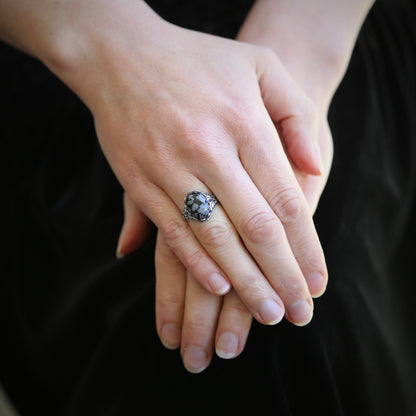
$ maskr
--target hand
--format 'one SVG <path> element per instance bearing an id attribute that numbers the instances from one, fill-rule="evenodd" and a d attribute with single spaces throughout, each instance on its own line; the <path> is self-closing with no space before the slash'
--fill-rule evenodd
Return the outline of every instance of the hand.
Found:
<path id="1" fill-rule="evenodd" d="M 204 370 L 209 364 L 212 358 L 214 347 L 218 356 L 227 359 L 236 357 L 243 351 L 248 335 L 251 324 L 252 317 L 233 289 L 222 298 L 208 293 L 186 270 L 159 233 L 156 248 L 156 325 L 159 336 L 166 348 L 175 349 L 180 346 L 184 364 L 188 371 L 198 373 Z M 145 217 L 125 193 L 124 198 L 125 219 L 118 246 L 118 253 L 128 254 L 140 246 L 146 235 Z M 295 168 L 298 180 L 307 196 L 308 202 L 314 212 L 325 181 L 320 177 L 312 177 L 301 172 Z M 320 141 L 326 167 L 328 171 L 332 153 L 331 140 L 329 129 L 324 128 L 328 125 L 322 119 Z"/>
<path id="2" fill-rule="evenodd" d="M 52 7 L 48 0 L 38 0 L 36 9 L 31 8 L 25 0 L 1 0 L 0 5 L 0 37 L 15 46 L 40 59 L 79 94 L 90 107 L 99 123 L 100 117 L 105 117 L 106 111 L 110 112 L 112 105 L 106 105 L 109 101 L 115 103 L 114 107 L 117 111 L 117 101 L 119 105 L 118 112 L 124 101 L 126 111 L 135 107 L 128 104 L 131 97 L 130 104 L 135 101 L 137 91 L 134 87 L 131 95 L 128 86 L 136 86 L 137 79 L 143 79 L 139 75 L 148 75 L 139 71 L 135 73 L 134 68 L 137 63 L 134 58 L 140 56 L 137 45 L 146 45 L 151 48 L 153 42 L 139 42 L 147 37 L 156 39 L 156 44 L 159 35 L 166 36 L 166 31 L 159 32 L 160 25 L 154 24 L 154 19 L 149 18 L 149 10 L 143 2 L 126 0 L 123 8 L 115 7 L 113 2 L 109 0 L 83 2 L 72 0 L 56 4 Z M 372 2 L 371 0 L 345 2 L 344 7 L 330 7 L 324 2 L 325 7 L 316 7 L 322 0 L 310 2 L 310 7 L 306 7 L 303 3 L 300 10 L 296 10 L 297 5 L 292 2 L 274 2 L 269 0 L 258 1 L 256 5 L 262 5 L 254 9 L 248 21 L 253 22 L 260 21 L 260 25 L 247 24 L 245 29 L 258 27 L 262 30 L 246 31 L 241 38 L 260 45 L 264 45 L 276 51 L 301 85 L 303 80 L 309 80 L 309 86 L 315 86 L 315 92 L 320 90 L 322 86 L 313 76 L 319 74 L 318 79 L 331 79 L 331 75 L 335 74 L 335 79 L 342 77 L 342 68 L 348 61 L 348 50 L 352 50 L 353 42 L 364 16 Z M 256 77 L 259 82 L 260 91 L 264 96 L 267 109 L 273 121 L 278 122 L 281 128 L 285 123 L 284 136 L 291 157 L 295 159 L 291 153 L 308 146 L 309 140 L 304 140 L 305 132 L 314 130 L 301 125 L 300 121 L 311 121 L 314 117 L 307 117 L 308 111 L 299 113 L 293 112 L 292 117 L 286 118 L 283 114 L 279 114 L 277 102 L 284 103 L 285 94 L 274 96 L 274 92 L 279 92 L 279 88 L 270 79 L 270 73 L 266 69 L 275 65 L 258 65 L 261 54 L 266 61 L 270 56 L 270 52 L 265 55 L 259 52 L 251 56 L 251 62 L 256 68 Z M 248 162 L 250 158 L 262 161 L 261 152 L 254 146 L 255 152 L 251 155 L 239 155 L 250 178 L 262 194 L 262 179 L 250 175 L 253 168 Z M 318 183 L 323 181 L 318 178 L 305 177 L 302 181 L 305 193 L 309 198 L 317 200 L 318 192 L 314 192 Z M 134 136 L 134 132 L 128 130 L 134 122 L 119 130 L 123 139 Z M 341 60 L 333 59 L 333 53 L 320 55 L 319 50 L 323 45 L 336 54 L 343 56 Z M 316 164 L 308 165 L 308 159 L 305 166 L 299 165 L 301 169 L 313 173 L 317 171 Z M 332 71 L 332 62 L 341 62 L 341 71 Z M 161 69 L 154 61 L 143 60 L 149 64 L 151 69 Z M 253 128 L 251 136 L 263 138 L 262 130 L 256 131 Z M 136 118 L 134 111 L 127 112 L 126 121 Z M 169 46 L 169 42 L 165 42 L 165 47 L 166 56 L 172 56 Z M 320 131 L 325 133 L 329 132 L 326 124 L 321 122 Z M 117 65 L 122 66 L 127 62 L 126 73 L 117 70 Z M 289 45 L 286 56 L 281 49 L 281 45 Z M 134 164 L 126 166 L 129 173 L 134 172 Z M 145 48 L 140 50 L 146 59 L 149 48 Z M 175 48 L 177 39 L 173 36 L 172 41 L 174 51 L 179 52 Z M 277 172 L 272 168 L 268 173 L 274 178 Z M 329 14 L 329 18 L 322 19 L 322 10 Z M 323 63 L 322 68 L 317 65 L 309 66 L 310 62 Z M 127 88 L 111 88 L 117 85 L 117 81 Z M 285 107 L 288 111 L 296 109 L 297 102 L 294 106 Z M 236 142 L 235 150 L 240 150 L 241 142 Z M 280 207 L 271 205 L 277 215 Z M 136 36 L 138 28 L 144 36 Z M 129 53 L 131 49 L 133 59 L 129 62 Z M 262 127 L 262 124 L 258 113 L 256 119 Z M 129 33 L 129 39 L 123 38 L 124 33 Z M 317 71 L 309 71 L 309 67 L 320 69 Z M 133 236 L 140 237 L 140 235 L 127 233 L 127 236 Z M 283 30 L 285 22 L 290 30 Z M 266 199 L 270 204 L 270 197 L 265 193 Z M 297 94 L 290 94 L 286 97 L 293 98 Z M 285 12 L 281 13 L 280 7 L 285 7 Z M 249 119 L 246 128 L 254 119 Z M 200 46 L 209 44 L 201 41 Z M 332 90 L 323 88 L 324 93 Z M 294 34 L 294 28 L 301 32 Z M 139 221 L 136 226 L 145 225 Z M 318 24 L 313 22 L 318 16 Z M 283 17 L 284 22 L 276 20 Z M 159 52 L 164 49 L 155 47 Z M 122 74 L 128 77 L 116 77 Z M 198 57 L 198 50 L 193 50 Z M 326 97 L 333 97 L 330 92 Z M 292 40 L 301 41 L 296 44 Z M 242 237 L 250 238 L 242 233 Z M 336 81 L 331 87 L 337 86 Z M 125 31 L 119 31 L 121 26 Z M 228 74 L 234 76 L 234 71 Z M 238 106 L 238 100 L 233 103 Z M 271 135 L 270 131 L 264 137 Z M 293 245 L 293 239 L 288 241 Z M 296 18 L 293 22 L 290 17 Z M 318 98 L 315 103 L 321 102 Z M 115 70 L 112 75 L 110 70 Z M 119 51 L 117 46 L 122 47 Z M 305 90 L 309 87 L 304 85 Z M 302 118 L 298 115 L 307 116 Z M 302 272 L 306 273 L 303 267 Z"/>
<path id="3" fill-rule="evenodd" d="M 209 365 L 215 348 L 217 355 L 226 359 L 237 357 L 243 351 L 251 324 L 252 317 L 233 289 L 222 298 L 206 292 L 185 269 L 159 233 L 156 248 L 156 321 L 157 331 L 162 342 L 168 349 L 174 349 L 180 346 L 184 364 L 188 371 L 198 373 L 202 371 Z M 117 253 L 127 254 L 138 248 L 146 237 L 146 218 L 125 193 L 124 198 L 125 220 L 119 241 Z M 326 174 L 319 177 L 307 175 L 294 167 L 298 179 L 312 212 L 314 212 L 325 183 Z M 326 118 L 321 117 L 319 141 L 324 163 L 324 172 L 329 172 L 332 155 L 332 141 Z"/>
<path id="4" fill-rule="evenodd" d="M 211 293 L 224 294 L 232 286 L 254 317 L 262 323 L 275 323 L 281 319 L 285 309 L 288 319 L 297 324 L 309 322 L 312 312 L 312 301 L 309 290 L 313 293 L 322 292 L 326 282 L 326 269 L 323 255 L 307 204 L 276 132 L 276 124 L 289 151 L 309 145 L 314 141 L 316 126 L 315 109 L 287 74 L 275 55 L 268 50 L 175 27 L 150 14 L 145 18 L 152 33 L 138 29 L 137 17 L 131 21 L 131 14 L 116 10 L 118 22 L 123 19 L 125 31 L 113 33 L 110 20 L 104 34 L 98 23 L 91 34 L 91 24 L 84 27 L 81 19 L 76 35 L 83 50 L 69 53 L 73 58 L 54 70 L 86 102 L 93 114 L 100 143 L 115 173 L 132 201 L 156 224 L 167 244 L 189 272 Z M 183 199 L 187 192 L 195 189 L 214 192 L 221 202 L 208 224 L 186 223 L 181 216 Z M 302 168 L 313 170 L 313 164 Z M 311 280 L 318 282 L 308 287 Z"/>
<path id="5" fill-rule="evenodd" d="M 156 325 L 159 336 L 163 344 L 170 349 L 174 349 L 181 345 L 181 353 L 185 367 L 191 372 L 198 373 L 205 369 L 210 363 L 215 345 L 217 346 L 217 353 L 226 358 L 231 358 L 238 355 L 243 350 L 248 334 L 252 317 L 233 289 L 223 297 L 209 294 L 186 270 L 159 234 L 157 242 L 156 257 L 156 269 L 159 277 L 156 281 Z"/>
<path id="6" fill-rule="evenodd" d="M 158 333 L 165 345 L 170 348 L 177 348 L 180 344 L 185 366 L 192 372 L 198 372 L 202 370 L 209 364 L 215 343 L 218 356 L 225 358 L 231 358 L 237 356 L 243 350 L 250 326 L 251 318 L 242 303 L 234 293 L 227 294 L 224 298 L 224 308 L 220 309 L 220 298 L 198 291 L 199 286 L 188 277 L 192 289 L 185 289 L 186 271 L 171 251 L 161 240 L 160 234 L 158 238 L 156 265 L 158 270 L 156 309 Z M 313 96 L 319 108 L 319 143 L 324 166 L 324 175 L 317 177 L 306 175 L 295 168 L 297 178 L 307 199 L 312 212 L 314 212 L 323 189 L 329 172 L 332 158 L 332 140 L 326 119 L 327 109 L 331 96 L 330 90 L 332 78 L 326 77 L 327 84 L 320 82 L 320 88 L 316 87 L 317 83 L 306 84 L 306 80 L 314 79 L 310 71 L 307 77 L 298 77 L 311 96 Z M 298 64 L 295 72 L 300 68 L 309 68 L 299 59 L 294 61 Z M 121 237 L 120 246 L 124 253 L 125 248 L 124 244 L 127 240 Z M 323 105 L 324 101 L 318 98 L 328 96 L 327 104 Z M 187 319 L 183 321 L 185 307 Z M 124 228 L 129 228 L 130 223 L 126 222 Z M 293 153 L 292 158 L 297 157 L 298 153 Z M 182 281 L 182 285 L 174 284 L 178 281 Z M 333 70 L 333 76 L 337 76 L 337 72 Z M 130 247 L 134 246 L 134 242 L 130 243 Z M 162 279 L 169 275 L 169 279 Z M 319 92 L 318 96 L 312 93 Z M 218 326 L 216 324 L 219 315 Z M 231 301 L 227 300 L 230 295 Z"/>
<path id="7" fill-rule="evenodd" d="M 177 349 L 180 345 L 184 364 L 188 371 L 198 373 L 204 370 L 210 363 L 215 345 L 217 354 L 223 358 L 232 358 L 240 354 L 244 348 L 251 323 L 252 317 L 233 289 L 223 297 L 210 294 L 186 270 L 159 233 L 156 248 L 156 325 L 159 336 L 165 347 L 169 349 Z M 125 219 L 118 246 L 118 253 L 128 254 L 140 247 L 146 237 L 148 230 L 146 217 L 124 193 L 124 205 Z"/>
<path id="8" fill-rule="evenodd" d="M 156 248 L 156 324 L 158 335 L 167 349 L 177 349 L 180 345 L 184 364 L 188 371 L 198 373 L 204 370 L 209 364 L 212 358 L 214 347 L 218 356 L 225 359 L 237 357 L 244 349 L 251 324 L 252 316 L 233 289 L 222 298 L 208 293 L 186 270 L 159 233 Z M 124 222 L 117 249 L 117 257 L 121 257 L 139 248 L 149 233 L 148 219 L 124 193 Z M 295 172 L 313 214 L 326 181 L 327 173 L 318 177 L 308 175 L 294 167 Z M 324 172 L 329 172 L 332 155 L 332 141 L 326 119 L 321 117 L 319 140 L 322 155 L 325 162 Z M 320 289 L 319 285 L 314 289 L 317 297 Z"/>

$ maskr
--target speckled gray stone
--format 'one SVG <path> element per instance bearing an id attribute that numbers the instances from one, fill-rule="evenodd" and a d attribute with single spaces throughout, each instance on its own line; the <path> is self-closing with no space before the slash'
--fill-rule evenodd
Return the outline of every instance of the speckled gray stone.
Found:
<path id="1" fill-rule="evenodd" d="M 193 191 L 188 193 L 185 199 L 185 206 L 183 211 L 183 215 L 185 219 L 190 220 L 205 221 L 209 219 L 215 206 L 217 202 L 216 198 L 212 195 L 206 194 L 197 191 Z"/>

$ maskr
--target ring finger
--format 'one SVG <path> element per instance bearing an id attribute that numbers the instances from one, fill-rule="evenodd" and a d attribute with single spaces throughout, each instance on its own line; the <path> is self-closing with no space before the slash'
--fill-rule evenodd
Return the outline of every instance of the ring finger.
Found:
<path id="1" fill-rule="evenodd" d="M 207 292 L 193 277 L 190 273 L 187 273 L 185 307 L 182 331 L 181 349 L 181 353 L 184 365 L 187 370 L 193 373 L 198 373 L 204 370 L 209 364 L 212 358 L 216 324 L 222 301 L 222 297 L 215 296 Z"/>
<path id="2" fill-rule="evenodd" d="M 217 206 L 212 218 L 208 222 L 189 221 L 189 225 L 202 245 L 231 281 L 234 287 L 253 316 L 260 322 L 264 324 L 275 324 L 283 318 L 284 312 L 284 306 L 280 297 L 272 287 L 244 246 L 232 223 L 222 208 Z M 173 194 L 179 195 L 187 195 L 185 190 L 196 189 L 204 193 L 209 193 L 205 186 L 192 177 L 187 181 L 182 178 L 182 187 L 178 187 L 173 183 L 168 186 Z M 162 226 L 161 230 L 168 245 L 175 251 L 176 241 L 172 242 L 170 236 L 164 232 Z M 196 279 L 205 286 L 205 283 L 201 277 L 193 273 Z M 183 196 L 177 202 L 178 208 L 183 200 Z"/>

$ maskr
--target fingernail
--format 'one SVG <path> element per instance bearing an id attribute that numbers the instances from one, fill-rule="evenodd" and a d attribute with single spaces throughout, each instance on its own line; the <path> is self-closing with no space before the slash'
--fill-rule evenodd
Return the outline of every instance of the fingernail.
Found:
<path id="1" fill-rule="evenodd" d="M 318 142 L 317 144 L 316 142 L 314 146 L 315 158 L 315 163 L 321 175 L 323 174 L 323 165 L 321 153 Z"/>
<path id="2" fill-rule="evenodd" d="M 162 326 L 162 327 L 160 335 L 162 344 L 167 348 L 170 349 L 174 349 L 178 348 L 180 344 L 181 334 L 181 328 L 177 325 L 173 323 L 167 323 Z"/>
<path id="3" fill-rule="evenodd" d="M 269 325 L 273 325 L 281 321 L 284 313 L 283 309 L 277 302 L 272 299 L 267 299 L 262 301 L 258 307 L 258 312 L 261 318 L 264 323 Z"/>
<path id="4" fill-rule="evenodd" d="M 230 288 L 230 284 L 226 281 L 224 277 L 217 273 L 213 273 L 208 279 L 208 284 L 210 287 L 213 293 L 220 295 L 224 295 Z"/>
<path id="5" fill-rule="evenodd" d="M 324 292 L 326 288 L 325 280 L 321 273 L 314 273 L 307 278 L 307 281 L 308 287 L 312 297 L 317 297 L 321 296 Z"/>
<path id="6" fill-rule="evenodd" d="M 202 348 L 194 346 L 189 346 L 184 349 L 183 361 L 186 369 L 190 372 L 196 374 L 202 372 L 208 365 L 207 361 L 207 357 L 206 353 Z"/>
<path id="7" fill-rule="evenodd" d="M 296 325 L 301 326 L 305 325 L 311 321 L 312 317 L 312 308 L 310 304 L 305 300 L 298 300 L 288 307 L 288 312 L 292 322 Z"/>
<path id="8" fill-rule="evenodd" d="M 220 358 L 227 359 L 233 358 L 236 355 L 239 341 L 237 336 L 231 332 L 223 332 L 220 336 L 217 342 L 216 349 L 216 353 Z"/>
<path id="9" fill-rule="evenodd" d="M 124 253 L 121 252 L 121 248 L 123 235 L 124 229 L 124 223 L 121 231 L 120 234 L 116 251 L 116 258 L 119 259 L 123 258 L 124 257 Z"/>

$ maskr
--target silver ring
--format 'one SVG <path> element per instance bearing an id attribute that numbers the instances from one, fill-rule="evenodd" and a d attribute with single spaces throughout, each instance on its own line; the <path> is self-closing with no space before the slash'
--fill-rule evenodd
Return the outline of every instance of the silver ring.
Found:
<path id="1" fill-rule="evenodd" d="M 185 220 L 195 220 L 201 222 L 207 221 L 210 218 L 215 207 L 218 203 L 218 201 L 214 195 L 197 191 L 192 191 L 187 194 L 184 203 L 185 203 L 182 214 Z"/>

